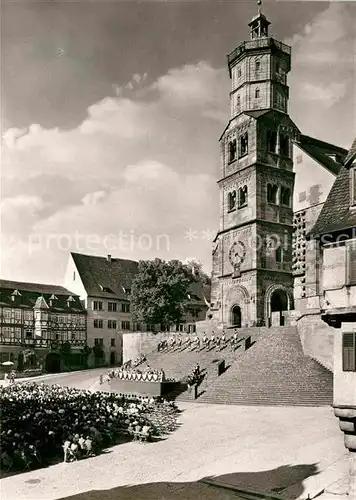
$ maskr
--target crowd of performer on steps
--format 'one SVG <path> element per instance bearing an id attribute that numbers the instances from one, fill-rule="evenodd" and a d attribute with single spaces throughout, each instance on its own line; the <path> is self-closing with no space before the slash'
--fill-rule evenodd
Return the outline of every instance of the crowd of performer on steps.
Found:
<path id="1" fill-rule="evenodd" d="M 210 339 L 205 332 L 201 338 L 196 334 L 194 337 L 188 336 L 184 342 L 181 333 L 176 337 L 172 337 L 168 340 L 163 340 L 158 343 L 157 350 L 159 352 L 170 350 L 181 350 L 190 349 L 191 351 L 196 350 L 210 350 L 215 349 L 222 350 L 229 346 L 234 350 L 236 350 L 241 339 L 239 339 L 237 331 L 235 331 L 232 337 L 227 338 L 225 332 L 223 331 L 221 336 L 216 336 L 214 332 L 212 332 Z"/>

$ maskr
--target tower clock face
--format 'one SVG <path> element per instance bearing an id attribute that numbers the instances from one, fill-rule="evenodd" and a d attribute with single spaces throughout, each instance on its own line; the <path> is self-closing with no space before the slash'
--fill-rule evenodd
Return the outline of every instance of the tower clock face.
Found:
<path id="1" fill-rule="evenodd" d="M 229 252 L 229 257 L 230 263 L 234 266 L 239 265 L 243 262 L 245 257 L 246 251 L 245 245 L 240 241 L 235 241 L 232 245 Z"/>

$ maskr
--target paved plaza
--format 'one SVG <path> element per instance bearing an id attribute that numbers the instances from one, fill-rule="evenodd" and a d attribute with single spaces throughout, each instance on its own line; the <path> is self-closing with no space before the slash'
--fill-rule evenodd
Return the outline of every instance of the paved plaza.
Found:
<path id="1" fill-rule="evenodd" d="M 311 497 L 346 474 L 347 468 L 343 439 L 331 407 L 308 408 L 302 407 L 254 407 L 215 405 L 192 403 L 180 403 L 179 428 L 166 439 L 156 443 L 144 444 L 132 442 L 119 445 L 96 457 L 72 463 L 60 463 L 53 466 L 1 479 L 1 500 L 51 500 L 69 498 L 77 499 L 110 500 L 136 498 L 168 499 L 211 498 L 227 499 L 240 497 L 232 491 L 210 487 L 196 481 L 213 476 L 218 482 L 233 485 L 240 489 L 273 493 L 286 499 Z M 86 386 L 82 373 L 69 375 L 62 374 L 53 379 L 56 383 L 62 378 L 62 384 Z M 89 386 L 94 384 L 95 376 L 89 376 L 86 381 Z"/>

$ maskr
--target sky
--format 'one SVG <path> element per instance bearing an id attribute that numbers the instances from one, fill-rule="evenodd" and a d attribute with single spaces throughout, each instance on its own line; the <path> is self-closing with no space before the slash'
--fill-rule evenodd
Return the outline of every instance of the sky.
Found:
<path id="1" fill-rule="evenodd" d="M 211 270 L 211 241 L 219 226 L 219 194 L 217 184 L 219 168 L 219 137 L 228 122 L 230 81 L 225 56 L 249 36 L 248 23 L 257 11 L 256 1 L 86 1 L 4 1 L 2 5 L 1 30 L 1 123 L 2 127 L 1 174 L 1 278 L 62 284 L 69 251 L 134 259 L 198 259 L 207 271 Z M 271 35 L 292 46 L 292 70 L 289 76 L 290 94 L 289 113 L 303 133 L 349 149 L 355 134 L 355 26 L 356 4 L 340 2 L 270 1 L 263 3 L 263 11 L 271 22 Z"/>

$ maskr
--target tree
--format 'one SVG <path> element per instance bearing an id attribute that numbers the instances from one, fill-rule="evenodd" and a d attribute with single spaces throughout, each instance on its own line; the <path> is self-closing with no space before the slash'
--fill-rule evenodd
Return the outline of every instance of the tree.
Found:
<path id="1" fill-rule="evenodd" d="M 202 262 L 193 258 L 191 259 L 187 259 L 184 264 L 187 268 L 193 275 L 197 281 L 199 281 L 205 286 L 210 286 L 211 284 L 211 277 L 203 271 L 203 266 Z"/>
<path id="2" fill-rule="evenodd" d="M 162 324 L 167 325 L 171 325 L 179 323 L 185 313 L 188 302 L 189 285 L 194 281 L 194 277 L 189 269 L 178 260 L 166 261 L 156 258 L 154 261 L 139 261 L 138 271 L 132 283 L 131 290 L 131 302 L 133 317 L 135 321 L 142 322 L 153 325 Z"/>

